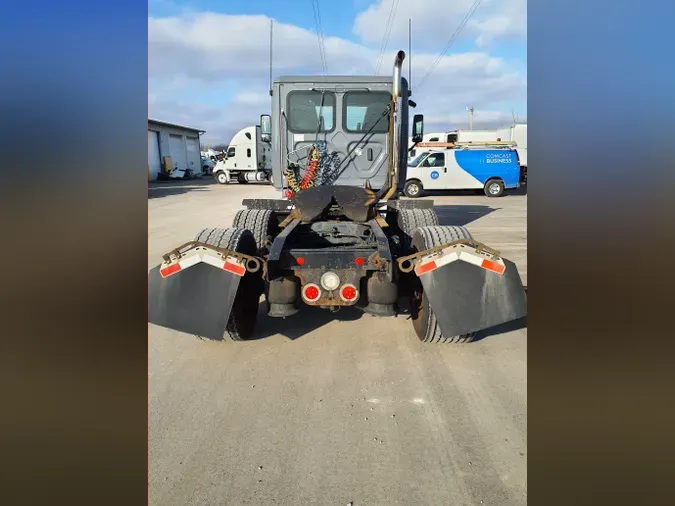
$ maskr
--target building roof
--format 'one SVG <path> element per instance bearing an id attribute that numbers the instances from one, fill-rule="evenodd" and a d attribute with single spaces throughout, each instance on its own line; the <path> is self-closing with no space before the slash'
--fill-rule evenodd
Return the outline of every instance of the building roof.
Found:
<path id="1" fill-rule="evenodd" d="M 148 118 L 148 123 L 153 123 L 157 125 L 168 127 L 176 128 L 186 130 L 188 130 L 200 133 L 200 134 L 206 132 L 197 128 L 189 127 L 181 125 L 174 124 L 162 121 L 152 119 Z"/>

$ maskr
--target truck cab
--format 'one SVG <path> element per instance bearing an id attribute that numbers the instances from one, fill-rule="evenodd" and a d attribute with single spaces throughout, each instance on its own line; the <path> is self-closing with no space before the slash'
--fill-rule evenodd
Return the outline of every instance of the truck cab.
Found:
<path id="1" fill-rule="evenodd" d="M 230 178 L 234 177 L 240 183 L 245 183 L 249 181 L 263 181 L 268 180 L 271 174 L 271 145 L 262 139 L 260 124 L 244 128 L 235 134 L 230 142 L 224 159 L 218 162 L 213 170 L 213 175 L 220 184 L 230 183 Z"/>
<path id="2" fill-rule="evenodd" d="M 305 166 L 311 146 L 320 143 L 322 152 L 331 157 L 328 167 L 321 171 L 319 185 L 339 185 L 363 187 L 379 190 L 386 184 L 389 169 L 390 153 L 395 152 L 394 158 L 398 160 L 398 139 L 392 138 L 390 143 L 388 107 L 391 101 L 392 76 L 373 77 L 351 76 L 282 76 L 275 81 L 273 90 L 272 117 L 279 120 L 272 125 L 271 139 L 272 143 L 273 179 L 276 189 L 285 190 L 289 189 L 288 166 Z M 401 115 L 407 115 L 407 98 L 400 105 Z M 396 126 L 400 129 L 400 120 Z"/>

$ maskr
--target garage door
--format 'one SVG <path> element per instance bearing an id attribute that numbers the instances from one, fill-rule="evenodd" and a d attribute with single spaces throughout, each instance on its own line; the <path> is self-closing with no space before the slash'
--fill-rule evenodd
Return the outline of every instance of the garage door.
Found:
<path id="1" fill-rule="evenodd" d="M 152 131 L 148 131 L 148 164 L 150 168 L 150 176 L 151 180 L 157 179 L 161 166 L 159 146 L 158 132 Z"/>
<path id="2" fill-rule="evenodd" d="M 187 159 L 188 167 L 196 173 L 202 173 L 201 162 L 201 156 L 199 142 L 199 138 L 186 137 L 187 155 Z"/>
<path id="3" fill-rule="evenodd" d="M 170 135 L 170 156 L 171 156 L 174 168 L 178 168 L 180 170 L 184 170 L 187 168 L 186 145 L 185 147 L 184 137 L 180 135 Z"/>

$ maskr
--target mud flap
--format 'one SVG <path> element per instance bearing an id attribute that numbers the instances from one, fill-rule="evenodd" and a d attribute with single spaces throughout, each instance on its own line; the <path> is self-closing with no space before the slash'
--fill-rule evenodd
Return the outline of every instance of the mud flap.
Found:
<path id="1" fill-rule="evenodd" d="M 185 268 L 167 275 L 165 264 L 154 268 L 149 272 L 148 291 L 148 322 L 167 328 L 215 340 L 222 340 L 243 272 L 239 274 L 217 267 L 210 263 L 198 261 Z M 162 277 L 162 269 L 166 277 Z"/>
<path id="2" fill-rule="evenodd" d="M 423 265 L 416 269 L 425 293 L 443 335 L 450 337 L 480 331 L 527 316 L 527 303 L 526 294 L 516 266 L 512 261 L 501 258 L 499 264 L 491 263 L 497 270 L 490 270 L 479 265 L 475 262 L 460 261 L 451 261 L 425 271 Z"/>

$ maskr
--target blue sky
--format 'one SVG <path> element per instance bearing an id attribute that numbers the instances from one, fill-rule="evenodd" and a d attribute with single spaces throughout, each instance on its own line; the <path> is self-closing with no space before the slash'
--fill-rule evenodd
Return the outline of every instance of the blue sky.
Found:
<path id="1" fill-rule="evenodd" d="M 269 18 L 275 21 L 275 75 L 321 73 L 318 44 L 311 0 L 238 2 L 205 0 L 149 0 L 149 115 L 163 120 L 189 124 L 207 131 L 204 138 L 212 142 L 226 142 L 239 129 L 254 123 L 260 114 L 269 111 L 267 56 Z M 521 120 L 527 117 L 526 82 L 527 76 L 525 18 L 526 0 L 483 0 L 447 54 L 415 97 L 431 128 L 443 130 L 467 126 L 466 105 L 476 106 L 475 126 L 491 127 L 510 122 L 514 110 Z M 329 74 L 374 74 L 387 21 L 394 0 L 346 0 L 342 2 L 319 0 L 326 56 Z M 473 4 L 473 0 L 455 0 L 451 5 L 445 0 L 398 0 L 396 12 L 380 73 L 389 72 L 393 53 L 399 49 L 407 49 L 407 19 L 412 16 L 413 36 L 413 89 L 445 46 Z"/>

